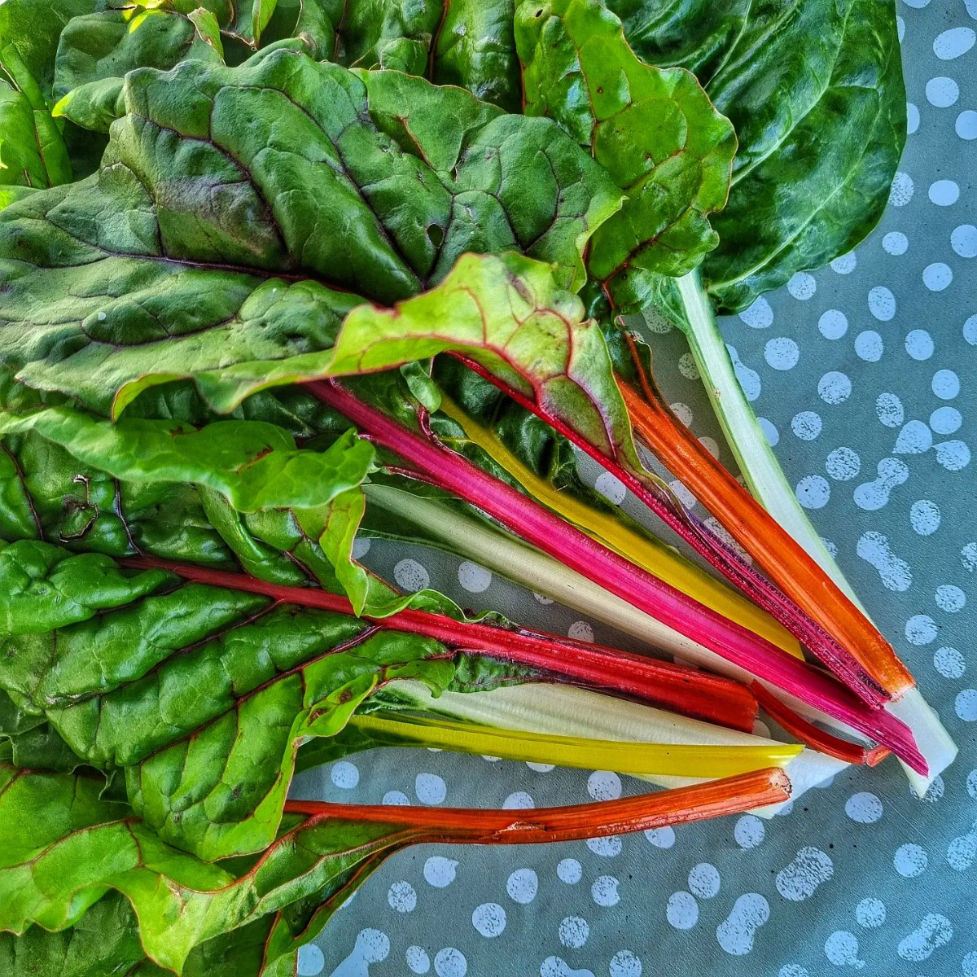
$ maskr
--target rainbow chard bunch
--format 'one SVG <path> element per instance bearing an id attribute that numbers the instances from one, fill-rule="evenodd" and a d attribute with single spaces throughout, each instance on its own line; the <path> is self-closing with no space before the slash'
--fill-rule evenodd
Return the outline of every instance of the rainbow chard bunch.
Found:
<path id="1" fill-rule="evenodd" d="M 590 837 L 747 810 L 765 814 L 848 764 L 872 765 L 895 753 L 921 792 L 956 751 L 889 645 L 867 619 L 790 496 L 734 380 L 713 317 L 850 248 L 877 220 L 902 143 L 904 106 L 893 10 L 886 0 L 715 5 L 479 0 L 415 3 L 152 0 L 8 0 L 0 6 L 0 771 L 0 931 L 3 972 L 26 975 L 67 956 L 78 973 L 287 975 L 299 950 L 386 855 L 416 842 L 522 843 Z M 336 806 L 288 799 L 295 771 L 383 745 L 430 747 L 624 772 L 669 789 L 607 804 L 513 813 Z M 604 622 L 685 664 L 557 637 L 462 609 L 434 590 L 405 595 L 356 559 L 353 543 L 366 535 L 444 548 Z M 656 391 L 649 350 L 625 316 L 655 307 L 685 328 L 752 491 L 751 497 L 674 418 Z M 590 489 L 577 474 L 577 451 L 590 455 L 719 573 L 711 576 Z M 692 515 L 641 459 L 647 448 L 712 512 L 725 538 Z M 778 741 L 753 734 L 761 708 L 785 733 Z"/>

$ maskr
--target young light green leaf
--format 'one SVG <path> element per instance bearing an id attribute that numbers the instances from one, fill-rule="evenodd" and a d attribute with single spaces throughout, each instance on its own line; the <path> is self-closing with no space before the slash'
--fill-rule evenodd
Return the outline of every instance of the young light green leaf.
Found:
<path id="1" fill-rule="evenodd" d="M 339 818 L 314 819 L 285 833 L 255 866 L 238 877 L 165 845 L 124 806 L 104 803 L 99 797 L 100 779 L 0 769 L 0 827 L 6 840 L 0 858 L 0 928 L 21 934 L 32 922 L 53 930 L 75 926 L 109 890 L 115 889 L 129 900 L 137 917 L 140 939 L 148 957 L 166 969 L 194 977 L 209 971 L 193 967 L 192 952 L 207 941 L 239 930 L 252 947 L 263 934 L 242 929 L 309 896 L 333 910 L 343 889 L 358 883 L 388 853 L 424 835 L 422 830 L 395 823 L 345 821 Z M 231 941 L 220 941 L 214 961 L 234 960 Z M 266 959 L 270 962 L 282 952 L 294 953 L 293 940 L 280 940 Z M 229 968 L 215 973 L 232 977 Z M 233 977 L 249 972 L 237 970 Z"/>
<path id="2" fill-rule="evenodd" d="M 694 268 L 719 241 L 708 216 L 725 205 L 736 142 L 731 125 L 714 107 L 691 73 L 681 68 L 662 69 L 641 63 L 627 45 L 620 21 L 596 0 L 551 0 L 545 3 L 524 1 L 516 11 L 516 41 L 524 68 L 525 112 L 552 117 L 585 147 L 627 193 L 625 205 L 594 234 L 588 257 L 588 273 L 600 281 L 617 308 L 629 312 L 647 305 L 655 275 L 680 276 Z"/>
<path id="3" fill-rule="evenodd" d="M 565 285 L 582 281 L 581 253 L 591 232 L 618 206 L 618 193 L 601 169 L 549 120 L 506 116 L 461 92 L 389 72 L 362 76 L 280 49 L 255 64 L 234 69 L 186 61 L 167 75 L 137 71 L 126 78 L 127 116 L 115 125 L 102 173 L 65 190 L 24 201 L 19 220 L 0 220 L 0 271 L 10 283 L 0 308 L 0 356 L 33 385 L 75 393 L 91 406 L 117 412 L 148 386 L 191 375 L 211 405 L 227 411 L 257 389 L 321 374 L 333 336 L 347 311 L 364 298 L 387 302 L 413 294 L 444 276 L 462 251 L 520 249 L 556 264 Z M 409 90 L 413 112 L 405 124 L 392 125 L 390 113 Z M 357 233 L 338 236 L 334 228 L 349 226 Z"/>

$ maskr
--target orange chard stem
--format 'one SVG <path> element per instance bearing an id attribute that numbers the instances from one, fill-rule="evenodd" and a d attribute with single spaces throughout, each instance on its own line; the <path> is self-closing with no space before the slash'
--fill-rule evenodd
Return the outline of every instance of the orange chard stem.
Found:
<path id="1" fill-rule="evenodd" d="M 364 806 L 293 800 L 286 801 L 285 812 L 307 815 L 311 819 L 341 818 L 349 820 L 399 824 L 417 831 L 412 843 L 527 844 L 579 840 L 640 831 L 723 816 L 789 800 L 792 789 L 787 775 L 780 768 L 769 768 L 698 785 L 598 803 L 518 811 L 382 806 Z"/>
<path id="2" fill-rule="evenodd" d="M 637 436 L 721 523 L 797 606 L 839 643 L 873 681 L 895 697 L 915 685 L 913 678 L 885 639 L 796 542 L 772 518 L 674 415 L 647 385 L 643 395 L 619 378 L 618 382 Z"/>

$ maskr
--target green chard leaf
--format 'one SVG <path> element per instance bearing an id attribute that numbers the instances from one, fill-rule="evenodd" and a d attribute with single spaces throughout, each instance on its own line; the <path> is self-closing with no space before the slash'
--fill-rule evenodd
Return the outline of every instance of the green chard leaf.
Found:
<path id="1" fill-rule="evenodd" d="M 0 766 L 0 827 L 6 840 L 0 858 L 0 928 L 20 935 L 33 922 L 53 931 L 76 927 L 62 939 L 73 941 L 80 938 L 79 924 L 115 942 L 116 956 L 134 957 L 123 904 L 106 894 L 115 889 L 132 905 L 145 955 L 165 970 L 189 977 L 244 977 L 288 973 L 274 969 L 281 956 L 293 962 L 296 947 L 314 936 L 335 909 L 387 854 L 425 837 L 425 831 L 399 822 L 362 822 L 335 817 L 310 820 L 286 830 L 255 865 L 238 875 L 167 846 L 124 805 L 110 804 L 99 798 L 100 778 L 19 771 Z M 307 921 L 307 933 L 297 934 L 288 919 Z M 136 972 L 146 977 L 160 972 L 151 968 Z"/>
<path id="2" fill-rule="evenodd" d="M 191 375 L 209 404 L 226 412 L 258 389 L 323 374 L 340 321 L 364 299 L 389 303 L 416 293 L 444 277 L 461 252 L 518 249 L 556 264 L 562 284 L 576 287 L 583 283 L 582 252 L 592 232 L 618 207 L 619 194 L 605 174 L 550 120 L 509 116 L 461 91 L 392 72 L 356 74 L 288 50 L 278 50 L 238 69 L 186 61 L 168 74 L 142 70 L 126 76 L 126 116 L 115 124 L 102 170 L 86 181 L 23 201 L 9 219 L 0 218 L 0 272 L 9 286 L 0 301 L 0 358 L 32 385 L 71 393 L 98 410 L 118 412 L 146 387 Z"/>
<path id="3" fill-rule="evenodd" d="M 130 71 L 142 68 L 170 69 L 180 62 L 189 59 L 222 63 L 223 52 L 218 23 L 213 13 L 202 8 L 187 15 L 162 7 L 141 11 L 136 7 L 103 11 L 72 19 L 62 33 L 55 67 L 54 96 L 58 101 L 54 109 L 55 116 L 64 116 L 83 128 L 105 132 L 122 111 L 123 77 Z"/>
<path id="4" fill-rule="evenodd" d="M 626 43 L 620 21 L 596 0 L 551 0 L 539 3 L 525 1 L 516 12 L 516 39 L 524 70 L 526 114 L 550 116 L 587 149 L 627 194 L 624 206 L 595 232 L 588 255 L 588 273 L 599 282 L 620 312 L 634 311 L 647 305 L 658 276 L 681 276 L 696 267 L 719 240 L 708 216 L 725 205 L 736 142 L 731 125 L 713 106 L 693 75 L 683 68 L 659 68 L 641 63 Z"/>
<path id="5" fill-rule="evenodd" d="M 906 102 L 893 0 L 755 0 L 751 4 L 661 3 L 642 0 L 612 0 L 608 5 L 622 16 L 629 41 L 642 58 L 657 65 L 685 64 L 697 72 L 716 108 L 732 121 L 739 141 L 728 205 L 711 220 L 721 242 L 702 264 L 703 281 L 719 314 L 733 313 L 751 304 L 757 296 L 784 283 L 798 271 L 817 268 L 854 247 L 875 226 L 883 211 L 906 137 Z M 681 321 L 673 283 L 661 281 L 662 305 Z M 703 31 L 714 18 L 719 31 Z"/>
<path id="6" fill-rule="evenodd" d="M 424 681 L 435 693 L 450 686 L 465 656 L 432 639 L 376 626 L 341 613 L 279 604 L 269 597 L 179 581 L 157 570 L 129 572 L 101 554 L 72 554 L 47 542 L 21 541 L 0 548 L 0 684 L 25 717 L 45 719 L 83 763 L 102 769 L 124 768 L 129 799 L 139 814 L 164 840 L 209 860 L 263 849 L 275 838 L 298 747 L 305 738 L 335 736 L 374 691 L 400 678 Z M 494 683 L 526 674 L 500 665 L 492 673 Z"/>

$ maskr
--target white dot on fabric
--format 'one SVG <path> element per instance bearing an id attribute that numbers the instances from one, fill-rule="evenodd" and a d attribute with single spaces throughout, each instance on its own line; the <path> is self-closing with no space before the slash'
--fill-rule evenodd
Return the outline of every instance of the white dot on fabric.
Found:
<path id="1" fill-rule="evenodd" d="M 618 891 L 619 881 L 615 877 L 607 875 L 601 875 L 593 882 L 591 888 L 591 898 L 596 905 L 604 907 L 612 907 L 620 903 L 620 896 Z"/>
<path id="2" fill-rule="evenodd" d="M 883 249 L 889 254 L 895 256 L 899 256 L 903 254 L 908 250 L 909 242 L 907 236 L 901 232 L 890 232 L 883 236 L 882 243 Z"/>
<path id="3" fill-rule="evenodd" d="M 717 941 L 722 949 L 731 955 L 742 956 L 752 951 L 757 930 L 766 924 L 770 915 L 770 907 L 766 898 L 757 893 L 747 893 L 737 898 L 729 914 L 716 928 Z"/>
<path id="4" fill-rule="evenodd" d="M 834 480 L 847 481 L 856 477 L 861 469 L 861 462 L 859 456 L 853 449 L 846 447 L 840 447 L 830 452 L 826 460 L 826 469 L 829 476 Z"/>
<path id="5" fill-rule="evenodd" d="M 434 965 L 437 977 L 466 977 L 467 971 L 467 959 L 461 951 L 453 947 L 442 948 L 435 956 Z"/>
<path id="6" fill-rule="evenodd" d="M 354 560 L 361 560 L 370 551 L 371 543 L 370 538 L 358 537 L 353 541 L 352 552 L 352 556 Z"/>
<path id="7" fill-rule="evenodd" d="M 794 274 L 787 284 L 788 292 L 796 299 L 803 301 L 810 299 L 816 293 L 817 285 L 816 281 L 812 275 L 804 272 L 799 272 Z"/>
<path id="8" fill-rule="evenodd" d="M 918 107 L 912 103 L 907 103 L 907 134 L 912 135 L 918 131 L 920 122 L 920 113 Z"/>
<path id="9" fill-rule="evenodd" d="M 330 779 L 335 786 L 341 789 L 353 789 L 358 785 L 360 777 L 359 771 L 355 764 L 345 760 L 342 760 L 335 763 L 332 767 L 330 773 Z"/>
<path id="10" fill-rule="evenodd" d="M 591 852 L 597 855 L 608 857 L 614 857 L 621 853 L 622 847 L 622 839 L 616 835 L 604 838 L 596 838 L 587 840 L 586 845 Z"/>
<path id="11" fill-rule="evenodd" d="M 931 202 L 939 206 L 950 206 L 956 203 L 959 198 L 960 192 L 958 184 L 951 180 L 944 179 L 944 180 L 935 181 L 929 188 L 929 198 Z"/>
<path id="12" fill-rule="evenodd" d="M 869 291 L 868 298 L 869 309 L 874 318 L 880 321 L 890 321 L 896 315 L 897 303 L 895 297 L 891 290 L 884 286 L 875 286 Z"/>
<path id="13" fill-rule="evenodd" d="M 666 919 L 673 928 L 680 930 L 687 930 L 692 928 L 697 924 L 699 916 L 699 909 L 696 900 L 689 892 L 679 891 L 671 894 L 667 900 L 666 909 Z"/>
<path id="14" fill-rule="evenodd" d="M 941 32 L 933 42 L 933 53 L 941 60 L 947 61 L 955 59 L 965 54 L 973 48 L 977 39 L 977 33 L 970 27 L 957 27 Z"/>
<path id="15" fill-rule="evenodd" d="M 855 914 L 857 923 L 864 928 L 879 928 L 886 920 L 886 908 L 884 903 L 876 898 L 870 897 L 860 901 L 856 907 Z"/>
<path id="16" fill-rule="evenodd" d="M 445 781 L 439 775 L 428 773 L 419 773 L 415 778 L 415 792 L 418 799 L 423 803 L 433 805 L 440 804 L 445 800 L 447 789 Z"/>
<path id="17" fill-rule="evenodd" d="M 430 584 L 430 578 L 428 572 L 418 561 L 409 558 L 399 561 L 394 568 L 394 576 L 397 583 L 403 590 L 410 592 L 426 589 Z"/>
<path id="18" fill-rule="evenodd" d="M 583 621 L 576 621 L 571 624 L 568 629 L 568 637 L 578 641 L 590 643 L 594 641 L 595 637 L 593 627 L 589 622 Z"/>
<path id="19" fill-rule="evenodd" d="M 538 877 L 536 872 L 531 869 L 525 868 L 516 870 L 509 875 L 506 884 L 506 891 L 510 898 L 515 902 L 522 905 L 529 905 L 534 899 L 538 890 Z"/>
<path id="20" fill-rule="evenodd" d="M 472 926 L 483 936 L 489 938 L 498 937 L 504 931 L 507 921 L 506 913 L 502 906 L 495 903 L 484 903 L 475 908 L 472 914 Z"/>
<path id="21" fill-rule="evenodd" d="M 720 873 L 715 866 L 709 863 L 699 863 L 690 870 L 688 877 L 689 888 L 694 895 L 701 899 L 709 899 L 714 897 L 719 893 L 721 885 Z"/>
<path id="22" fill-rule="evenodd" d="M 691 353 L 684 353 L 679 357 L 678 364 L 679 371 L 685 379 L 692 381 L 699 379 L 699 372 L 694 359 Z"/>
<path id="23" fill-rule="evenodd" d="M 951 247 L 958 256 L 965 258 L 972 258 L 977 256 L 977 226 L 971 224 L 957 226 L 951 233 Z"/>
<path id="24" fill-rule="evenodd" d="M 473 593 L 481 593 L 488 589 L 492 582 L 492 572 L 470 561 L 464 561 L 458 567 L 458 579 L 461 586 L 467 591 Z"/>
<path id="25" fill-rule="evenodd" d="M 911 843 L 902 845 L 895 852 L 893 858 L 893 866 L 899 874 L 907 879 L 917 877 L 925 871 L 928 863 L 928 857 L 926 852 L 921 846 Z"/>
<path id="26" fill-rule="evenodd" d="M 904 206 L 910 202 L 914 193 L 914 183 L 911 177 L 905 172 L 897 172 L 893 180 L 890 190 L 889 203 L 895 207 L 900 207 Z"/>
<path id="27" fill-rule="evenodd" d="M 916 501 L 910 508 L 910 522 L 913 529 L 918 535 L 925 536 L 932 535 L 939 528 L 941 520 L 941 513 L 938 505 L 933 501 L 924 499 Z"/>
<path id="28" fill-rule="evenodd" d="M 401 791 L 388 791 L 383 795 L 382 804 L 390 806 L 409 806 L 411 802 L 407 795 Z"/>
<path id="29" fill-rule="evenodd" d="M 779 443 L 780 437 L 779 432 L 773 423 L 764 417 L 758 417 L 757 421 L 763 433 L 766 440 L 771 447 L 775 446 Z"/>
<path id="30" fill-rule="evenodd" d="M 526 766 L 530 769 L 536 772 L 545 773 L 551 772 L 555 768 L 554 764 L 531 762 L 533 761 L 526 761 Z"/>
<path id="31" fill-rule="evenodd" d="M 833 271 L 838 274 L 845 275 L 850 274 L 857 266 L 857 258 L 855 252 L 849 252 L 846 254 L 838 257 L 830 262 L 830 266 Z"/>
<path id="32" fill-rule="evenodd" d="M 524 791 L 516 791 L 508 795 L 501 805 L 503 809 L 510 810 L 526 810 L 535 808 L 535 801 L 529 793 Z"/>
<path id="33" fill-rule="evenodd" d="M 883 817 L 883 806 L 881 801 L 875 794 L 868 792 L 860 792 L 851 796 L 845 804 L 845 810 L 847 815 L 851 820 L 861 824 L 873 824 Z"/>
<path id="34" fill-rule="evenodd" d="M 901 426 L 904 420 L 904 410 L 901 401 L 897 395 L 890 393 L 881 393 L 876 400 L 876 414 L 880 422 L 887 427 L 893 428 Z"/>
<path id="35" fill-rule="evenodd" d="M 829 309 L 822 314 L 819 319 L 818 326 L 820 332 L 826 339 L 835 340 L 841 338 L 847 331 L 849 323 L 847 317 L 842 311 L 835 309 Z"/>
<path id="36" fill-rule="evenodd" d="M 423 874 L 426 882 L 434 888 L 444 888 L 450 885 L 456 878 L 457 861 L 441 856 L 431 856 L 425 862 L 423 869 Z"/>
<path id="37" fill-rule="evenodd" d="M 958 693 L 955 699 L 955 711 L 957 716 L 962 720 L 966 722 L 972 722 L 977 721 L 977 690 L 973 689 L 965 689 Z"/>
<path id="38" fill-rule="evenodd" d="M 643 968 L 640 960 L 631 950 L 620 950 L 611 960 L 609 966 L 609 977 L 642 977 Z"/>
<path id="39" fill-rule="evenodd" d="M 977 138 L 977 111 L 971 110 L 963 110 L 957 117 L 955 124 L 955 129 L 956 133 L 961 139 L 970 140 Z"/>
<path id="40" fill-rule="evenodd" d="M 392 884 L 388 891 L 388 903 L 396 912 L 405 913 L 413 911 L 417 904 L 417 894 L 414 888 L 407 881 L 400 881 Z"/>
<path id="41" fill-rule="evenodd" d="M 585 945 L 589 937 L 590 928 L 586 920 L 578 916 L 567 916 L 559 923 L 558 934 L 559 940 L 564 947 L 579 949 Z"/>
<path id="42" fill-rule="evenodd" d="M 837 966 L 853 967 L 857 969 L 862 969 L 866 963 L 858 958 L 859 945 L 856 937 L 849 931 L 839 930 L 832 933 L 827 939 L 824 945 L 824 951 L 828 961 Z"/>
<path id="43" fill-rule="evenodd" d="M 791 428 L 796 437 L 802 440 L 809 441 L 816 439 L 820 435 L 822 428 L 822 421 L 819 415 L 811 411 L 803 411 L 795 415 L 791 422 Z"/>
<path id="44" fill-rule="evenodd" d="M 760 296 L 748 308 L 739 313 L 739 319 L 752 328 L 759 329 L 768 328 L 774 320 L 773 310 L 766 298 Z"/>
<path id="45" fill-rule="evenodd" d="M 944 263 L 939 262 L 929 264 L 925 269 L 922 274 L 924 285 L 931 291 L 937 292 L 942 291 L 950 285 L 953 279 L 953 273 L 950 267 Z"/>
<path id="46" fill-rule="evenodd" d="M 972 542 L 964 545 L 961 550 L 960 555 L 961 562 L 965 570 L 972 573 L 977 571 L 977 542 Z"/>
<path id="47" fill-rule="evenodd" d="M 932 356 L 935 348 L 932 337 L 928 331 L 921 329 L 913 329 L 907 335 L 904 343 L 905 349 L 909 356 L 918 361 L 925 361 Z"/>
<path id="48" fill-rule="evenodd" d="M 969 344 L 977 346 L 977 314 L 969 317 L 965 322 L 963 328 L 963 337 Z"/>
<path id="49" fill-rule="evenodd" d="M 616 505 L 622 504 L 626 496 L 626 487 L 618 478 L 609 472 L 604 472 L 599 475 L 595 481 L 595 489 L 609 501 Z"/>
<path id="50" fill-rule="evenodd" d="M 963 609 L 966 604 L 966 594 L 962 589 L 954 585 L 949 585 L 945 584 L 938 587 L 936 591 L 935 598 L 937 605 L 943 610 L 949 613 L 956 613 Z"/>
<path id="51" fill-rule="evenodd" d="M 839 371 L 830 371 L 822 376 L 818 383 L 818 393 L 822 401 L 830 405 L 836 405 L 844 402 L 850 397 L 852 390 L 852 384 L 850 378 L 845 374 Z"/>
<path id="52" fill-rule="evenodd" d="M 966 672 L 966 663 L 962 654 L 957 649 L 947 646 L 938 649 L 934 654 L 933 662 L 936 669 L 943 677 L 953 679 L 961 678 Z"/>
<path id="53" fill-rule="evenodd" d="M 675 843 L 675 833 L 673 828 L 666 826 L 661 828 L 647 829 L 644 833 L 645 838 L 656 848 L 665 849 L 669 849 L 673 847 Z"/>
<path id="54" fill-rule="evenodd" d="M 612 800 L 620 798 L 622 793 L 622 784 L 619 775 L 611 771 L 595 771 L 588 777 L 588 792 L 594 800 L 603 801 Z"/>
<path id="55" fill-rule="evenodd" d="M 905 627 L 905 637 L 914 645 L 920 646 L 929 644 L 938 636 L 938 628 L 935 621 L 929 615 L 919 614 L 911 617 L 907 620 Z"/>
<path id="56" fill-rule="evenodd" d="M 557 868 L 557 874 L 559 879 L 567 884 L 573 885 L 578 883 L 582 877 L 582 865 L 578 860 L 571 858 L 565 858 L 558 863 Z"/>
<path id="57" fill-rule="evenodd" d="M 797 364 L 800 354 L 800 349 L 795 341 L 785 336 L 768 341 L 765 346 L 764 356 L 767 363 L 770 367 L 779 371 L 786 371 L 791 369 Z"/>
<path id="58" fill-rule="evenodd" d="M 939 108 L 945 108 L 953 105 L 959 100 L 959 86 L 952 78 L 945 76 L 939 76 L 930 79 L 926 84 L 925 89 L 926 97 L 930 104 Z"/>
<path id="59" fill-rule="evenodd" d="M 411 972 L 420 975 L 428 974 L 431 965 L 429 957 L 426 951 L 422 947 L 415 945 L 408 947 L 405 953 L 405 957 L 407 965 Z"/>
<path id="60" fill-rule="evenodd" d="M 684 426 L 691 427 L 693 420 L 693 411 L 687 404 L 680 402 L 670 404 L 670 408 L 675 415 Z"/>
<path id="61" fill-rule="evenodd" d="M 763 821 L 754 815 L 743 815 L 738 819 L 734 828 L 734 839 L 741 849 L 752 849 L 761 844 L 765 835 L 765 829 Z"/>
<path id="62" fill-rule="evenodd" d="M 867 362 L 878 362 L 882 357 L 884 350 L 884 345 L 882 337 L 879 333 L 873 330 L 867 330 L 860 333 L 856 338 L 854 344 L 855 351 L 859 358 Z"/>
<path id="63" fill-rule="evenodd" d="M 941 399 L 946 400 L 954 399 L 960 393 L 960 383 L 958 375 L 954 371 L 947 369 L 943 369 L 936 372 L 933 377 L 931 384 L 931 388 L 934 394 Z"/>
<path id="64" fill-rule="evenodd" d="M 322 972 L 325 963 L 323 954 L 320 948 L 314 944 L 307 944 L 299 948 L 296 973 L 301 977 L 315 977 Z"/>
<path id="65" fill-rule="evenodd" d="M 797 484 L 795 494 L 802 507 L 809 509 L 819 509 L 824 507 L 830 499 L 830 484 L 821 476 L 812 475 L 803 477 Z"/>

